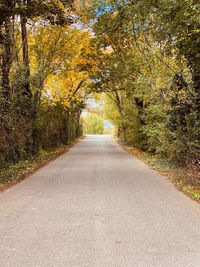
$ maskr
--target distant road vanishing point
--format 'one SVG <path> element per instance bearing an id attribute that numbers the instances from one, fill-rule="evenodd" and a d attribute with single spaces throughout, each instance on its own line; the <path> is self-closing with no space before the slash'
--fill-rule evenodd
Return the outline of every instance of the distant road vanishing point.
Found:
<path id="1" fill-rule="evenodd" d="M 123 150 L 108 136 L 100 136 L 88 136 L 68 152 L 38 171 L 28 179 L 0 194 L 0 267 L 121 267 L 200 267 L 200 205 L 180 192 L 164 177 L 158 174 L 136 158 Z"/>

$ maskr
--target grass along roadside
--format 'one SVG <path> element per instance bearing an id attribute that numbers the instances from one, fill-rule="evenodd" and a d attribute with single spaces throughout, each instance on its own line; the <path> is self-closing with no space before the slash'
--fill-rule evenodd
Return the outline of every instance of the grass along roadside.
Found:
<path id="1" fill-rule="evenodd" d="M 51 151 L 43 151 L 42 149 L 38 155 L 26 160 L 11 164 L 6 168 L 0 170 L 0 191 L 2 191 L 11 186 L 20 182 L 28 177 L 40 168 L 46 165 L 53 160 L 54 160 L 59 156 L 66 152 L 73 146 L 79 142 L 80 140 L 84 138 L 85 137 L 81 137 L 73 142 L 71 145 L 63 145 Z"/>
<path id="2" fill-rule="evenodd" d="M 182 167 L 178 166 L 175 162 L 171 162 L 168 160 L 160 157 L 160 156 L 146 152 L 144 152 L 134 147 L 127 146 L 126 144 L 119 140 L 115 139 L 120 146 L 124 149 L 130 153 L 134 155 L 141 160 L 146 164 L 153 169 L 157 171 L 161 174 L 167 177 L 177 188 L 192 198 L 200 202 L 200 168 L 197 166 L 190 165 L 192 166 Z"/>

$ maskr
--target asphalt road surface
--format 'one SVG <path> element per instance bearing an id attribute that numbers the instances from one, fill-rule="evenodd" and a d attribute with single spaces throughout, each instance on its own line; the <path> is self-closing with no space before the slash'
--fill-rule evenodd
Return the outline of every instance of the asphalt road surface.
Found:
<path id="1" fill-rule="evenodd" d="M 25 181 L 0 194 L 0 267 L 85 267 L 180 267 L 188 266 L 195 267 L 200 267 L 200 205 L 180 192 L 164 177 L 151 170 L 140 161 L 120 148 L 109 136 L 89 136 L 68 152 L 38 171 Z"/>

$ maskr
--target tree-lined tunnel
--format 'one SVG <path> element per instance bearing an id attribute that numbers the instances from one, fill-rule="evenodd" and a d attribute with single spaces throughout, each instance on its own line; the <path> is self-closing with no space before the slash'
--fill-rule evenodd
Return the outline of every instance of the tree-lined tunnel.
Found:
<path id="1" fill-rule="evenodd" d="M 126 153 L 105 134 L 113 134 L 120 144 L 157 170 L 168 175 L 172 182 L 196 200 L 200 200 L 200 39 L 200 4 L 198 0 L 62 0 L 0 0 L 0 190 L 17 183 L 64 152 L 82 137 L 84 133 L 97 135 L 88 137 L 72 149 L 22 183 L 0 194 L 0 267 L 20 266 L 121 266 L 125 267 L 140 266 L 200 266 L 199 241 L 199 209 L 197 205 L 175 189 L 165 178 L 155 173 L 134 157 Z"/>

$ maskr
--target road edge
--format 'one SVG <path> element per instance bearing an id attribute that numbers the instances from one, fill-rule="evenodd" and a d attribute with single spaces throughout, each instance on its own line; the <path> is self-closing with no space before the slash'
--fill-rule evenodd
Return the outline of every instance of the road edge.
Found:
<path id="1" fill-rule="evenodd" d="M 47 158 L 42 159 L 42 161 L 37 165 L 36 166 L 37 161 L 33 161 L 27 166 L 21 169 L 23 170 L 20 170 L 26 172 L 22 176 L 18 178 L 18 174 L 15 175 L 15 178 L 10 179 L 7 183 L 0 183 L 0 194 L 5 191 L 5 190 L 10 188 L 15 185 L 20 183 L 27 179 L 32 175 L 38 171 L 40 169 L 46 166 L 50 163 L 54 161 L 60 156 L 64 154 L 70 150 L 73 147 L 80 142 L 86 137 L 84 136 L 81 137 L 76 139 L 72 144 L 64 146 L 63 148 L 60 148 L 60 150 L 56 152 L 52 151 L 52 155 L 51 153 Z"/>
<path id="2" fill-rule="evenodd" d="M 193 191 L 193 188 L 189 186 L 186 186 L 179 182 L 176 182 L 176 178 L 175 173 L 174 173 L 171 171 L 167 172 L 166 170 L 165 172 L 158 168 L 158 167 L 148 164 L 148 161 L 138 155 L 140 154 L 136 152 L 140 151 L 136 149 L 133 149 L 120 143 L 120 140 L 117 138 L 113 137 L 112 139 L 124 150 L 130 154 L 133 155 L 151 169 L 155 171 L 166 178 L 169 182 L 173 184 L 178 191 L 180 191 L 186 195 L 186 196 L 200 204 L 200 192 L 198 191 L 197 193 Z"/>

